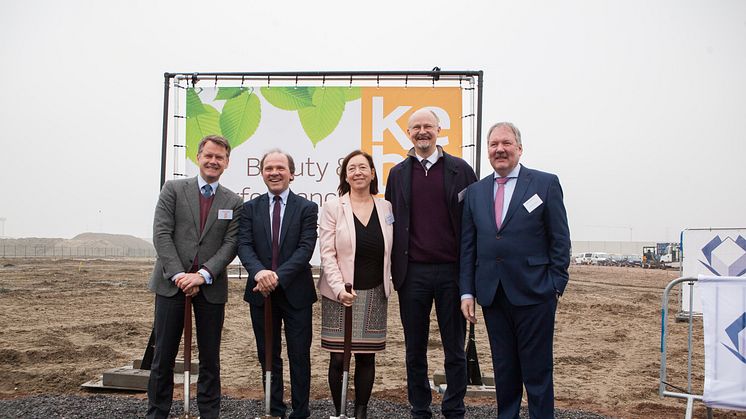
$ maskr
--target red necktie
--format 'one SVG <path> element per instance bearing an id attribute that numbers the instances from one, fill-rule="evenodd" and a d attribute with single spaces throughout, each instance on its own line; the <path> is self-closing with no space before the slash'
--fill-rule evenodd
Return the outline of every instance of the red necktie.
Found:
<path id="1" fill-rule="evenodd" d="M 496 191 L 494 204 L 496 225 L 498 230 L 500 230 L 502 222 L 503 205 L 504 199 L 505 188 L 505 184 L 509 179 L 507 176 L 502 178 L 494 178 L 498 186 Z"/>
<path id="2" fill-rule="evenodd" d="M 279 263 L 279 240 L 281 211 L 281 200 L 280 196 L 275 195 L 273 199 L 274 201 L 272 223 L 272 269 L 274 272 L 277 268 Z"/>

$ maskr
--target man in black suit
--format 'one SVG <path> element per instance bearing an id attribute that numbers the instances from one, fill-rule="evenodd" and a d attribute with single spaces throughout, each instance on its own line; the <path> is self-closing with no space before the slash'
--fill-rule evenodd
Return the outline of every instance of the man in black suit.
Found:
<path id="1" fill-rule="evenodd" d="M 279 150 L 272 150 L 263 156 L 260 163 L 260 170 L 269 192 L 243 204 L 243 216 L 239 227 L 238 255 L 248 274 L 248 278 L 244 298 L 250 305 L 250 313 L 257 346 L 258 357 L 265 372 L 264 298 L 270 295 L 272 307 L 273 338 L 272 379 L 270 413 L 274 416 L 285 417 L 286 406 L 283 400 L 283 387 L 282 360 L 280 355 L 281 339 L 281 324 L 284 323 L 290 369 L 292 412 L 290 418 L 306 418 L 310 416 L 309 404 L 311 368 L 310 363 L 310 348 L 312 341 L 312 305 L 317 299 L 309 262 L 314 250 L 317 238 L 318 205 L 293 193 L 289 188 L 295 170 L 294 161 L 290 155 Z M 273 227 L 277 228 L 279 235 L 273 247 Z"/>
<path id="2" fill-rule="evenodd" d="M 226 266 L 235 258 L 239 215 L 243 203 L 237 195 L 217 182 L 229 163 L 230 145 L 222 136 L 207 136 L 198 145 L 197 161 L 200 172 L 198 177 L 169 181 L 164 184 L 155 210 L 153 241 L 158 256 L 148 287 L 156 294 L 154 331 L 155 349 L 148 386 L 148 418 L 167 418 L 170 411 L 173 393 L 173 368 L 183 331 L 185 296 L 191 296 L 194 309 L 200 363 L 197 390 L 197 404 L 202 418 L 218 418 L 220 409 L 220 361 L 219 354 L 224 315 L 224 307 L 228 297 Z"/>
<path id="3" fill-rule="evenodd" d="M 476 174 L 463 159 L 447 154 L 436 143 L 440 127 L 437 115 L 429 109 L 421 109 L 410 115 L 407 132 L 414 146 L 403 161 L 391 169 L 387 182 L 385 197 L 392 205 L 394 213 L 394 238 L 392 252 L 392 279 L 399 296 L 401 319 L 405 338 L 408 394 L 412 418 L 432 418 L 430 404 L 432 399 L 428 376 L 427 348 L 429 337 L 430 315 L 434 300 L 444 353 L 447 388 L 443 398 L 441 411 L 446 418 L 463 418 L 465 413 L 464 399 L 467 384 L 466 359 L 464 350 L 465 324 L 461 317 L 458 282 L 462 197 L 467 186 L 476 181 Z"/>

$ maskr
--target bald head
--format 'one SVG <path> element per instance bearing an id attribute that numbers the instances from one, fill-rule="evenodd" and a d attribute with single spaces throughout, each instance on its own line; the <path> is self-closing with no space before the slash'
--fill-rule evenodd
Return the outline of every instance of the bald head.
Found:
<path id="1" fill-rule="evenodd" d="M 421 109 L 414 112 L 410 117 L 408 121 L 408 126 L 407 133 L 414 146 L 415 151 L 418 156 L 425 158 L 431 155 L 436 149 L 436 143 L 438 135 L 440 131 L 439 119 L 435 113 L 429 109 Z"/>
<path id="2" fill-rule="evenodd" d="M 439 118 L 435 112 L 430 109 L 424 108 L 416 111 L 409 117 L 408 122 L 408 127 L 412 127 L 412 121 L 417 118 L 420 118 L 424 116 L 427 117 L 427 116 L 432 117 L 434 121 L 436 126 L 439 126 L 440 122 Z"/>

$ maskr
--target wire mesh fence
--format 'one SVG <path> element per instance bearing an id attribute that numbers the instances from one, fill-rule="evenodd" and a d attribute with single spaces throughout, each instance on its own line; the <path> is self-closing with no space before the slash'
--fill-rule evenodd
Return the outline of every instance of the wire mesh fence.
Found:
<path id="1" fill-rule="evenodd" d="M 112 247 L 83 247 L 53 246 L 35 245 L 35 246 L 7 244 L 2 244 L 0 247 L 0 257 L 5 258 L 31 258 L 35 257 L 54 258 L 153 258 L 155 257 L 155 249 Z"/>

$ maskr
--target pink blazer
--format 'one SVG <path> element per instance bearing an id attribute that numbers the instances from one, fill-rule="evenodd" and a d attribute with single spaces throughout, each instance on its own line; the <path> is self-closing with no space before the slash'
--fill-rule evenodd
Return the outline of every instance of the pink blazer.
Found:
<path id="1" fill-rule="evenodd" d="M 336 301 L 346 282 L 354 284 L 354 266 L 356 241 L 353 211 L 351 207 L 349 193 L 337 199 L 331 199 L 325 202 L 321 212 L 319 224 L 319 241 L 321 261 L 323 272 L 318 282 L 319 291 L 323 296 Z M 391 249 L 393 238 L 393 214 L 391 204 L 386 200 L 373 197 L 384 239 L 384 273 L 383 282 L 386 296 L 389 296 L 393 287 L 391 279 Z"/>

